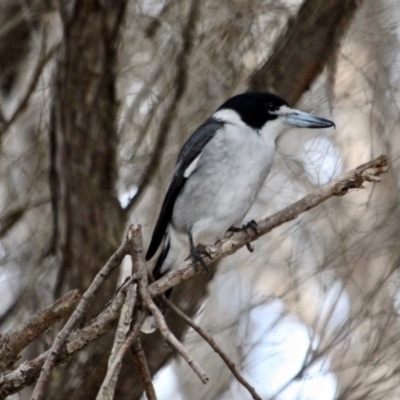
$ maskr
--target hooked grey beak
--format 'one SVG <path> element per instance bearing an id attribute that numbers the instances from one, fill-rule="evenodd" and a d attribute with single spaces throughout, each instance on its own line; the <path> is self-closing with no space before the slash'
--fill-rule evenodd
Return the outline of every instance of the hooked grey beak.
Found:
<path id="1" fill-rule="evenodd" d="M 304 128 L 327 128 L 332 126 L 335 128 L 335 124 L 330 120 L 315 116 L 311 114 L 294 109 L 292 109 L 290 113 L 286 115 L 284 120 L 284 124 L 287 125 Z"/>

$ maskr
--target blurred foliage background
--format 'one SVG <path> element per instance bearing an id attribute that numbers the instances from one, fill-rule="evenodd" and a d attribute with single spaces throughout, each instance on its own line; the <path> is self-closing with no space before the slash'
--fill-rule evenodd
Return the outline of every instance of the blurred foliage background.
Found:
<path id="1" fill-rule="evenodd" d="M 294 106 L 335 120 L 336 131 L 292 131 L 280 139 L 273 169 L 247 219 L 256 220 L 276 212 L 344 172 L 381 154 L 388 154 L 391 168 L 381 183 L 328 202 L 256 241 L 254 254 L 244 249 L 220 262 L 208 275 L 198 275 L 175 291 L 173 300 L 210 332 L 264 399 L 396 399 L 400 397 L 399 249 L 400 231 L 399 197 L 400 13 L 397 0 L 324 0 L 225 0 L 217 1 L 89 0 L 81 1 L 3 0 L 0 5 L 0 236 L 1 332 L 6 332 L 71 289 L 86 289 L 99 269 L 118 246 L 129 223 L 142 223 L 147 244 L 179 149 L 194 129 L 229 96 L 251 89 L 272 91 L 284 97 Z M 160 399 L 249 399 L 214 352 L 179 320 L 167 313 L 170 328 L 179 336 L 212 379 L 206 386 L 165 346 L 157 333 L 144 338 L 144 347 Z M 54 372 L 45 397 L 49 399 L 94 399 L 104 377 L 113 336 L 111 331 Z M 143 388 L 129 357 L 120 377 L 116 399 L 140 399 Z M 124 272 L 105 283 L 87 318 L 95 316 L 112 296 Z M 23 355 L 22 360 L 33 358 L 49 347 L 45 339 L 36 340 Z M 26 388 L 14 398 L 28 399 L 32 388 Z"/>

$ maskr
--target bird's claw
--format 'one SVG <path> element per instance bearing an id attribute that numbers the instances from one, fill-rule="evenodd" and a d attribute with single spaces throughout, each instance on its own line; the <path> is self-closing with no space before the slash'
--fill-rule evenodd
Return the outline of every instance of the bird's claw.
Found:
<path id="1" fill-rule="evenodd" d="M 203 257 L 207 257 L 211 259 L 211 255 L 204 249 L 202 248 L 198 248 L 194 246 L 193 238 L 191 233 L 189 233 L 190 255 L 191 258 L 194 264 L 195 269 L 198 271 L 198 265 L 201 264 L 204 270 L 205 270 L 208 274 L 209 270 L 205 262 Z"/>
<path id="2" fill-rule="evenodd" d="M 256 235 L 257 233 L 258 235 L 258 225 L 256 221 L 252 220 L 242 226 L 242 230 L 252 229 Z"/>
<path id="3" fill-rule="evenodd" d="M 253 253 L 254 251 L 254 247 L 251 243 L 247 243 L 246 245 L 246 249 L 247 248 L 249 252 Z"/>
<path id="4" fill-rule="evenodd" d="M 243 227 L 239 228 L 233 226 L 229 228 L 229 231 L 234 232 L 239 232 L 244 231 L 248 229 L 252 229 L 255 233 L 256 234 L 258 234 L 258 225 L 256 221 L 252 220 L 247 223 L 241 226 Z M 246 247 L 250 253 L 254 252 L 254 248 L 249 242 L 248 244 L 247 242 Z"/>
<path id="5" fill-rule="evenodd" d="M 234 232 L 239 232 L 244 231 L 248 229 L 252 229 L 257 235 L 258 233 L 258 225 L 256 221 L 252 220 L 247 223 L 242 225 L 242 227 L 240 228 L 233 226 L 229 228 L 229 231 Z"/>
<path id="6" fill-rule="evenodd" d="M 203 249 L 199 249 L 193 246 L 190 250 L 190 256 L 194 264 L 195 269 L 198 271 L 199 263 L 208 274 L 209 271 L 208 267 L 206 264 L 203 257 L 207 257 L 211 258 L 210 254 L 205 250 Z"/>

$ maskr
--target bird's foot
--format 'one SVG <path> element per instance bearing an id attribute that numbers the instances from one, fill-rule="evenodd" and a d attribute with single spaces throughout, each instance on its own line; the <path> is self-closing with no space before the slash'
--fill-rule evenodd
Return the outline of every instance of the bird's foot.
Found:
<path id="1" fill-rule="evenodd" d="M 239 228 L 233 226 L 229 228 L 229 231 L 234 232 L 240 232 L 248 229 L 252 229 L 257 235 L 258 233 L 258 225 L 256 221 L 252 220 L 247 223 L 241 226 L 243 227 Z M 249 243 L 247 243 L 246 246 L 247 250 L 252 253 L 254 251 L 254 247 Z"/>
<path id="2" fill-rule="evenodd" d="M 242 230 L 252 229 L 256 235 L 257 233 L 258 235 L 258 225 L 256 221 L 252 220 L 242 226 Z"/>
<path id="3" fill-rule="evenodd" d="M 251 220 L 240 228 L 233 226 L 229 228 L 229 231 L 234 232 L 240 232 L 248 229 L 252 229 L 257 235 L 258 233 L 258 225 L 256 221 L 252 220 Z"/>
<path id="4" fill-rule="evenodd" d="M 190 256 L 193 262 L 196 269 L 197 271 L 200 263 L 202 267 L 208 274 L 209 270 L 209 269 L 204 260 L 204 256 L 205 257 L 211 258 L 210 254 L 205 250 L 203 249 L 199 249 L 195 247 L 192 247 L 190 251 Z"/>
<path id="5" fill-rule="evenodd" d="M 251 253 L 255 252 L 254 251 L 254 247 L 251 243 L 247 243 L 246 246 L 247 250 Z"/>
<path id="6" fill-rule="evenodd" d="M 211 255 L 203 248 L 195 247 L 193 242 L 193 238 L 191 234 L 192 233 L 189 233 L 190 255 L 196 269 L 197 271 L 200 264 L 207 273 L 209 272 L 208 266 L 206 264 L 204 260 L 204 256 L 205 257 L 211 258 Z"/>

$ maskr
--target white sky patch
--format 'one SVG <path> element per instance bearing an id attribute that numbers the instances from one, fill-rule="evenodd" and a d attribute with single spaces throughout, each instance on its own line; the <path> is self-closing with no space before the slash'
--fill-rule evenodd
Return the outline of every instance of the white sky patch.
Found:
<path id="1" fill-rule="evenodd" d="M 249 312 L 250 320 L 244 320 L 243 324 L 247 326 L 240 330 L 243 336 L 241 340 L 243 351 L 246 356 L 241 364 L 243 368 L 241 372 L 262 398 L 273 398 L 277 400 L 334 400 L 337 388 L 337 382 L 334 374 L 329 371 L 330 365 L 329 360 L 322 358 L 317 360 L 305 369 L 300 379 L 293 379 L 308 360 L 308 351 L 310 347 L 311 339 L 309 330 L 293 316 L 284 314 L 284 308 L 281 300 L 277 300 L 254 308 Z M 171 365 L 161 370 L 154 381 L 155 389 L 160 400 L 184 400 L 179 393 L 178 379 Z M 219 399 L 224 400 L 238 400 L 251 399 L 248 393 L 234 378 L 229 388 Z"/>
<path id="2" fill-rule="evenodd" d="M 138 6 L 140 7 L 141 12 L 142 12 L 147 16 L 155 17 L 158 16 L 165 4 L 165 1 L 155 0 L 142 0 L 138 2 Z"/>
<path id="3" fill-rule="evenodd" d="M 396 310 L 397 314 L 400 314 L 400 291 L 397 291 L 396 296 L 395 294 L 393 303 Z"/>
<path id="4" fill-rule="evenodd" d="M 248 371 L 253 378 L 256 386 L 263 396 L 272 396 L 277 394 L 276 398 L 280 400 L 285 399 L 329 400 L 333 399 L 336 392 L 336 381 L 333 374 L 329 373 L 329 365 L 327 361 L 313 364 L 304 371 L 304 379 L 292 380 L 303 366 L 310 344 L 310 334 L 307 328 L 295 318 L 289 315 L 282 317 L 283 307 L 277 300 L 275 303 L 255 308 L 251 313 L 250 317 L 257 327 L 253 332 L 255 343 L 253 349 L 247 358 L 246 362 L 249 366 Z"/>
<path id="5" fill-rule="evenodd" d="M 137 95 L 137 94 L 140 90 L 142 88 L 143 84 L 142 82 L 133 82 L 126 93 L 126 103 L 127 107 L 130 107 L 132 104 Z"/>
<path id="6" fill-rule="evenodd" d="M 315 185 L 324 185 L 341 174 L 342 170 L 342 166 L 339 149 L 335 146 L 329 138 L 322 136 L 316 136 L 302 143 L 301 156 L 305 170 L 311 183 Z"/>
<path id="7" fill-rule="evenodd" d="M 18 272 L 14 272 L 7 268 L 1 266 L 0 271 L 0 288 L 1 296 L 0 311 L 0 315 L 6 311 L 12 304 L 14 300 L 15 296 L 18 292 L 20 283 L 20 275 Z M 2 249 L 1 242 L 0 245 L 0 260 L 1 262 Z"/>
<path id="8" fill-rule="evenodd" d="M 297 380 L 291 383 L 289 387 L 278 396 L 277 395 L 277 400 L 291 400 L 296 399 L 303 400 L 331 400 L 335 398 L 336 390 L 336 379 L 333 374 L 324 372 L 322 363 L 316 363 L 315 366 L 310 367 L 309 372 L 302 380 Z"/>
<path id="9" fill-rule="evenodd" d="M 118 125 L 122 126 L 125 121 L 132 123 L 134 118 L 134 116 L 131 108 L 132 108 L 134 101 L 136 101 L 138 95 L 143 88 L 144 82 L 140 81 L 135 81 L 129 86 L 125 92 L 125 99 L 126 107 L 122 111 L 120 120 Z M 143 115 L 147 115 L 150 111 L 157 98 L 158 94 L 158 90 L 153 90 L 150 94 L 145 97 L 141 97 L 138 108 L 139 114 Z M 140 54 L 135 56 L 140 58 Z M 142 62 L 149 62 L 149 60 L 146 60 Z M 135 105 L 134 109 L 137 109 L 137 106 Z"/>
<path id="10" fill-rule="evenodd" d="M 132 198 L 135 196 L 138 190 L 138 186 L 134 186 L 128 190 L 123 192 L 124 193 L 119 194 L 118 199 L 122 208 L 128 207 L 127 206 Z"/>
<path id="11" fill-rule="evenodd" d="M 318 314 L 322 317 L 323 320 L 324 316 L 329 316 L 326 326 L 326 330 L 332 331 L 341 327 L 341 326 L 346 320 L 349 314 L 350 310 L 350 301 L 347 292 L 343 290 L 343 286 L 338 280 L 333 282 L 329 283 L 329 289 L 321 299 L 320 306 Z"/>
<path id="12" fill-rule="evenodd" d="M 306 327 L 292 316 L 283 314 L 284 310 L 282 303 L 278 300 L 255 308 L 250 312 L 250 327 L 247 333 L 247 344 L 244 344 L 244 353 L 249 352 L 242 363 L 243 369 L 242 373 L 262 398 L 273 398 L 277 400 L 333 400 L 336 394 L 337 384 L 334 374 L 329 371 L 329 361 L 325 359 L 318 360 L 306 368 L 301 379 L 293 380 L 302 367 L 307 357 L 307 352 L 310 346 L 310 334 Z M 248 392 L 236 380 L 232 380 L 230 388 L 220 399 L 225 400 L 237 400 L 250 399 Z"/>
<path id="13" fill-rule="evenodd" d="M 155 377 L 153 381 L 154 387 L 158 398 L 164 400 L 185 400 L 183 396 L 179 393 L 178 382 L 176 374 L 170 364 L 166 367 L 161 369 L 159 373 Z M 144 400 L 147 397 L 143 397 Z"/>

